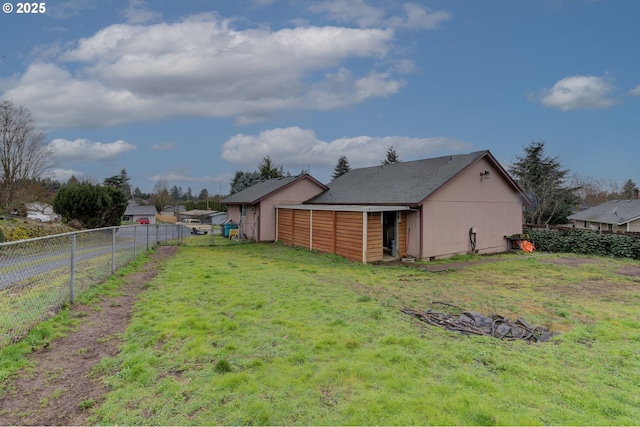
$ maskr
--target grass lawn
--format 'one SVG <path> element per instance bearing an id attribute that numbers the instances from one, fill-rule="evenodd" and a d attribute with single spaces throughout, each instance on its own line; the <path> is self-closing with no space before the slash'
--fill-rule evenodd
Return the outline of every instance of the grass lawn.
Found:
<path id="1" fill-rule="evenodd" d="M 93 422 L 102 424 L 149 425 L 261 424 L 296 425 L 550 425 L 636 425 L 640 419 L 640 278 L 615 273 L 634 264 L 629 261 L 595 258 L 555 255 L 531 258 L 514 255 L 510 260 L 473 266 L 446 273 L 429 273 L 403 267 L 389 268 L 348 263 L 337 257 L 271 244 L 235 244 L 211 247 L 183 247 L 141 296 L 119 356 L 102 360 L 95 371 L 114 388 L 94 414 Z M 559 334 L 547 343 L 507 342 L 485 337 L 465 336 L 428 326 L 398 311 L 403 307 L 427 309 L 432 301 L 443 301 L 486 314 L 521 315 L 532 324 L 544 326 Z"/>

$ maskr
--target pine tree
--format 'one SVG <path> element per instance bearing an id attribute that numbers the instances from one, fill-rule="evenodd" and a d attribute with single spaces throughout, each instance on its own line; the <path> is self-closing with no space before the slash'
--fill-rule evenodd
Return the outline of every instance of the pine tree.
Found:
<path id="1" fill-rule="evenodd" d="M 385 164 L 395 164 L 400 163 L 402 162 L 399 157 L 394 147 L 390 146 L 386 153 L 385 159 L 380 163 Z"/>
<path id="2" fill-rule="evenodd" d="M 638 192 L 638 188 L 634 181 L 630 179 L 624 183 L 620 194 L 620 198 L 623 199 L 630 199 L 634 198 L 636 190 Z"/>
<path id="3" fill-rule="evenodd" d="M 333 175 L 332 176 L 332 180 L 334 180 L 339 177 L 350 171 L 351 169 L 350 165 L 346 156 L 342 155 L 339 159 L 334 169 Z"/>
<path id="4" fill-rule="evenodd" d="M 544 141 L 532 141 L 525 149 L 525 156 L 516 158 L 509 171 L 522 189 L 532 200 L 534 206 L 525 208 L 525 222 L 533 224 L 561 224 L 566 223 L 566 219 L 578 199 L 575 193 L 577 189 L 565 185 L 569 169 L 563 169 L 560 160 L 556 157 L 547 156 L 544 152 Z"/>
<path id="5" fill-rule="evenodd" d="M 279 178 L 284 176 L 283 168 L 282 165 L 275 166 L 270 156 L 265 156 L 261 162 L 258 166 L 258 171 L 262 179 L 266 180 L 267 179 Z"/>

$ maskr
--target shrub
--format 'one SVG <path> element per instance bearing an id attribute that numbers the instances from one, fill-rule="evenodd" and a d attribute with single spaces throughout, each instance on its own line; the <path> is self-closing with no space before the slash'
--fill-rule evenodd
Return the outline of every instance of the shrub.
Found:
<path id="1" fill-rule="evenodd" d="M 534 241 L 538 250 L 554 252 L 563 252 L 601 256 L 622 257 L 636 259 L 640 259 L 640 239 L 629 236 L 614 234 L 601 234 L 595 231 L 567 229 L 565 230 L 544 230 L 528 231 L 529 238 Z"/>

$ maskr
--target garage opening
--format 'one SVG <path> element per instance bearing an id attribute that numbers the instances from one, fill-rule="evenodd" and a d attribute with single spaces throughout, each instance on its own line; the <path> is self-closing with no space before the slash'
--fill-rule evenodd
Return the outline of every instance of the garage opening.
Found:
<path id="1" fill-rule="evenodd" d="M 385 258 L 389 257 L 394 259 L 398 257 L 398 237 L 397 216 L 397 212 L 393 211 L 383 212 L 382 222 L 383 224 L 383 254 Z"/>

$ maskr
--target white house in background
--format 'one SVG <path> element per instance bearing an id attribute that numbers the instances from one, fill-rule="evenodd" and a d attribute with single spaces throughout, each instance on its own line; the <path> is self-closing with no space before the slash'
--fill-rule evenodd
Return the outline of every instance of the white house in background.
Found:
<path id="1" fill-rule="evenodd" d="M 156 214 L 158 213 L 156 207 L 153 205 L 147 205 L 145 206 L 127 206 L 124 215 L 124 221 L 130 221 L 137 222 L 141 218 L 149 218 L 149 224 L 156 224 Z"/>
<path id="2" fill-rule="evenodd" d="M 640 199 L 635 198 L 626 200 L 612 200 L 588 209 L 576 213 L 567 217 L 574 228 L 619 232 L 640 232 Z"/>

